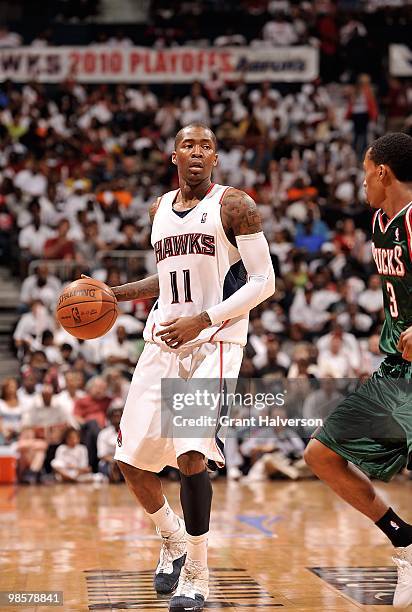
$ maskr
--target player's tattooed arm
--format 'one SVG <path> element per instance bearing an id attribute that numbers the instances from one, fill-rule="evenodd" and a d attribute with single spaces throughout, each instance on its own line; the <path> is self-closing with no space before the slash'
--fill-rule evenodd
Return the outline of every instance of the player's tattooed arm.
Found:
<path id="1" fill-rule="evenodd" d="M 149 216 L 151 224 L 153 224 L 154 218 L 157 211 L 158 207 L 160 203 L 160 198 L 158 198 L 150 205 L 149 210 Z"/>
<path id="2" fill-rule="evenodd" d="M 159 296 L 159 286 L 158 273 L 144 279 L 134 282 L 111 288 L 118 301 L 128 301 L 138 299 L 145 299 L 154 298 Z"/>
<path id="3" fill-rule="evenodd" d="M 254 201 L 248 194 L 240 190 L 232 188 L 226 192 L 221 204 L 221 217 L 223 226 L 228 237 L 234 245 L 235 243 L 234 237 L 241 235 L 254 234 L 262 231 L 262 226 L 260 214 Z"/>
<path id="4" fill-rule="evenodd" d="M 134 282 L 115 287 L 111 287 L 118 301 L 128 301 L 136 299 L 145 299 L 154 298 L 159 296 L 159 288 L 158 273 L 147 278 Z M 161 199 L 157 198 L 151 205 L 149 208 L 149 216 L 152 224 Z"/>

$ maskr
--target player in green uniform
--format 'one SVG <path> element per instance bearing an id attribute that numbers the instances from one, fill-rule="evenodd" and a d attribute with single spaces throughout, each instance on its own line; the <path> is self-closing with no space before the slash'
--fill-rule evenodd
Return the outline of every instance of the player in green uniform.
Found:
<path id="1" fill-rule="evenodd" d="M 368 476 L 388 481 L 407 465 L 412 463 L 412 137 L 402 133 L 390 133 L 376 140 L 366 153 L 364 161 L 366 199 L 372 208 L 377 209 L 373 218 L 373 257 L 382 281 L 385 317 L 381 335 L 380 348 L 386 356 L 377 372 L 339 405 L 328 417 L 322 428 L 316 431 L 305 452 L 305 460 L 318 477 L 328 484 L 335 492 L 355 508 L 371 519 L 385 534 L 396 548 L 393 559 L 398 569 L 398 580 L 393 603 L 395 608 L 405 608 L 412 603 L 412 525 L 404 521 L 387 505 L 374 488 Z"/>

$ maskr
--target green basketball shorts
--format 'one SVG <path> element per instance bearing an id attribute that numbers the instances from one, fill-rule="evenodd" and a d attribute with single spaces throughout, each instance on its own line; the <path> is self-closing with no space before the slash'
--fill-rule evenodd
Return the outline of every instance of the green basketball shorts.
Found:
<path id="1" fill-rule="evenodd" d="M 326 446 L 357 466 L 367 475 L 387 482 L 408 464 L 412 470 L 412 364 L 396 356 L 387 356 L 374 374 L 355 391 L 348 395 L 327 418 L 322 427 L 315 431 L 312 437 L 318 440 Z"/>

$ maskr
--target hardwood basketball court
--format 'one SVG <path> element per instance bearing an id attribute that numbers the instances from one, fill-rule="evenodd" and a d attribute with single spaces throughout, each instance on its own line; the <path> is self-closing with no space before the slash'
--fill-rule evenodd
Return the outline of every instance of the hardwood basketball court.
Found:
<path id="1" fill-rule="evenodd" d="M 384 536 L 365 519 L 338 499 L 320 482 L 278 482 L 247 484 L 222 480 L 215 481 L 209 558 L 211 573 L 211 593 L 206 609 L 229 612 L 290 611 L 311 612 L 328 611 L 352 612 L 362 610 L 366 612 L 390 610 L 396 573 L 390 559 L 392 550 Z M 65 611 L 137 609 L 147 611 L 166 610 L 169 597 L 159 598 L 152 589 L 152 578 L 159 551 L 159 541 L 150 522 L 134 502 L 125 485 L 102 485 L 98 489 L 86 484 L 32 488 L 2 486 L 0 490 L 2 521 L 0 591 L 63 591 Z M 379 484 L 378 488 L 389 503 L 411 520 L 411 482 L 400 480 L 388 485 Z M 179 484 L 166 482 L 165 490 L 172 507 L 178 508 Z M 4 610 L 48 610 L 46 606 L 16 607 Z"/>

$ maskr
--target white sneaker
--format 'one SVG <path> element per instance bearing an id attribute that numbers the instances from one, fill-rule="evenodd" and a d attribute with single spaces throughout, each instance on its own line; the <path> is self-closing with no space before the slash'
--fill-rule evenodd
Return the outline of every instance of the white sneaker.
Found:
<path id="1" fill-rule="evenodd" d="M 268 478 L 266 471 L 264 457 L 262 457 L 256 461 L 251 468 L 248 473 L 243 479 L 246 482 L 255 482 L 266 481 Z"/>
<path id="2" fill-rule="evenodd" d="M 230 468 L 227 471 L 227 478 L 230 480 L 239 480 L 243 475 L 241 471 L 238 467 L 235 466 Z"/>
<path id="3" fill-rule="evenodd" d="M 299 477 L 299 472 L 282 453 L 275 452 L 268 455 L 265 459 L 265 465 L 269 468 L 282 474 L 293 480 L 297 480 Z"/>
<path id="4" fill-rule="evenodd" d="M 184 521 L 178 516 L 179 529 L 174 533 L 168 537 L 162 536 L 162 544 L 159 562 L 155 572 L 154 581 L 154 587 L 157 593 L 162 594 L 169 594 L 175 589 L 178 583 L 181 571 L 186 559 L 186 533 Z"/>
<path id="5" fill-rule="evenodd" d="M 182 569 L 176 591 L 169 603 L 169 612 L 198 611 L 203 610 L 205 602 L 209 594 L 209 573 L 208 568 L 203 566 L 200 562 L 189 559 L 187 559 Z"/>
<path id="6" fill-rule="evenodd" d="M 393 607 L 399 609 L 406 608 L 412 604 L 412 544 L 403 548 L 396 548 L 396 553 L 392 558 L 397 567 L 398 575 L 398 579 L 393 601 Z"/>

